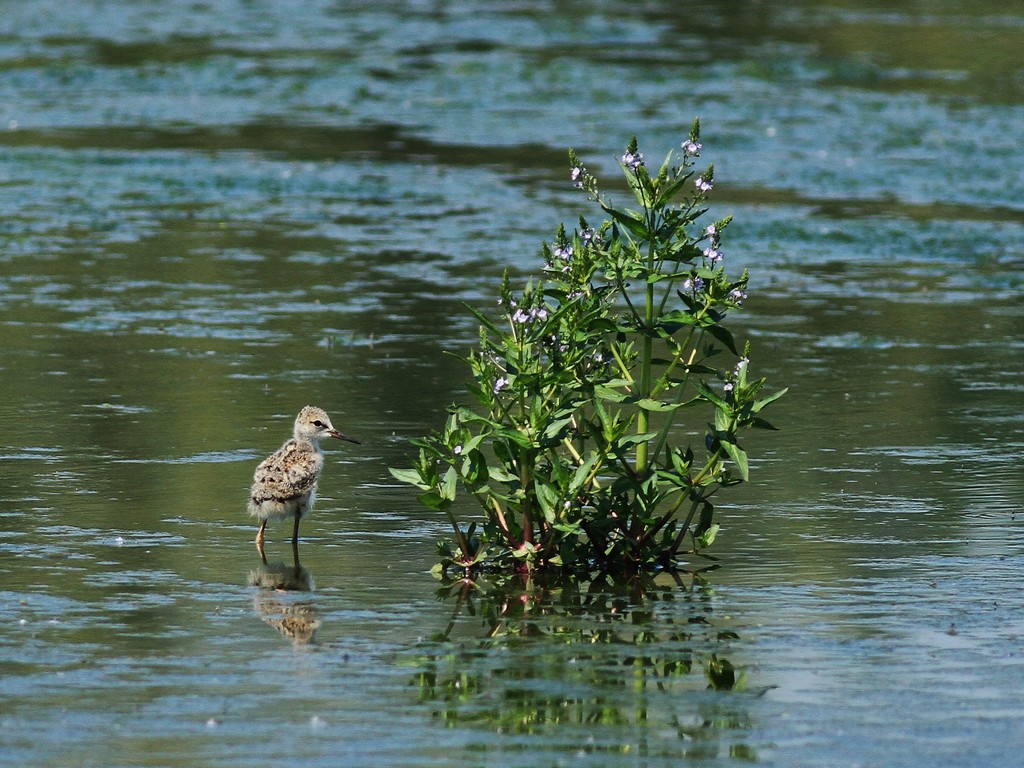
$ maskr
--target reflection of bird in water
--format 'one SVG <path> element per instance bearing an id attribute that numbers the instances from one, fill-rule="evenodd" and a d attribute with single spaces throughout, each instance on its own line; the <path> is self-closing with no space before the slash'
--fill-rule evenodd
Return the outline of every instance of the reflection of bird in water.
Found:
<path id="1" fill-rule="evenodd" d="M 313 577 L 309 570 L 296 562 L 293 566 L 288 566 L 281 561 L 271 564 L 264 563 L 249 574 L 249 585 L 266 590 L 280 592 L 311 592 L 314 588 Z"/>
<path id="2" fill-rule="evenodd" d="M 265 562 L 249 574 L 249 585 L 260 588 L 254 599 L 255 610 L 262 620 L 298 645 L 312 644 L 320 624 L 317 606 L 310 600 L 291 601 L 284 592 L 309 592 L 314 588 L 311 573 L 296 562 L 293 566 L 286 566 L 282 561 L 268 566 Z"/>
<path id="3" fill-rule="evenodd" d="M 257 549 L 263 554 L 264 533 L 268 520 L 294 517 L 292 544 L 297 549 L 299 521 L 313 507 L 317 483 L 325 460 L 318 441 L 330 437 L 356 443 L 360 442 L 335 429 L 325 411 L 315 406 L 306 406 L 299 413 L 294 424 L 293 438 L 287 441 L 280 449 L 260 463 L 256 470 L 250 492 L 249 513 L 262 521 L 256 539 Z"/>

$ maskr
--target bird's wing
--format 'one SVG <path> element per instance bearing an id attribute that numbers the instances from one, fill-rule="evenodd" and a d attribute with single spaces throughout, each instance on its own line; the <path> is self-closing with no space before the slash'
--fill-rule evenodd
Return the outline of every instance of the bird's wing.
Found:
<path id="1" fill-rule="evenodd" d="M 292 440 L 257 466 L 252 487 L 252 499 L 259 501 L 268 499 L 285 500 L 301 497 L 311 492 L 316 485 L 323 463 L 322 455 L 315 451 Z"/>

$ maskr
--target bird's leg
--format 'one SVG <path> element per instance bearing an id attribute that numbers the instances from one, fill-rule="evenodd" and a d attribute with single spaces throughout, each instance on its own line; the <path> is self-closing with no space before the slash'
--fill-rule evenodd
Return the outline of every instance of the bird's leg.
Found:
<path id="1" fill-rule="evenodd" d="M 298 538 L 299 526 L 301 518 L 298 514 L 295 518 L 293 530 L 293 535 L 292 539 L 293 551 L 297 553 L 298 542 Z"/>

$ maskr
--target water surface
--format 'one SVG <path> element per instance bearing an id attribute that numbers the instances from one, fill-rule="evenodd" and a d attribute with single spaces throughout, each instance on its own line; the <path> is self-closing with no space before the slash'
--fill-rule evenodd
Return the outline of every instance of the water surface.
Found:
<path id="1" fill-rule="evenodd" d="M 1021 753 L 1022 625 L 1024 330 L 1024 177 L 1017 171 L 1024 119 L 1024 17 L 1000 3 L 691 3 L 377 2 L 372 11 L 348 2 L 6 3 L 0 18 L 0 428 L 0 763 L 42 765 L 618 766 L 721 765 L 1006 766 Z M 641 584 L 532 585 L 465 596 L 441 588 L 428 574 L 443 526 L 385 471 L 409 459 L 408 439 L 440 426 L 446 405 L 461 396 L 465 373 L 454 357 L 472 346 L 477 328 L 460 302 L 492 307 L 503 271 L 523 280 L 539 268 L 539 245 L 561 222 L 600 216 L 568 183 L 567 147 L 608 178 L 631 135 L 655 163 L 701 116 L 706 160 L 717 168 L 712 216 L 735 215 L 724 245 L 731 269 L 751 268 L 751 296 L 734 329 L 753 343 L 753 370 L 792 392 L 772 407 L 781 432 L 751 435 L 752 482 L 722 501 L 716 571 Z M 296 410 L 317 402 L 364 445 L 332 447 L 315 515 L 304 523 L 299 568 L 279 526 L 261 564 L 243 502 L 255 462 L 285 439 Z"/>

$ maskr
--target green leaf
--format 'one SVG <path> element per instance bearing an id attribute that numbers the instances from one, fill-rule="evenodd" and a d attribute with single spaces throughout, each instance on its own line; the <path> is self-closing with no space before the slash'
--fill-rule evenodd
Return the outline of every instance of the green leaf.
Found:
<path id="1" fill-rule="evenodd" d="M 535 486 L 536 496 L 545 519 L 549 524 L 554 522 L 557 516 L 557 507 L 559 500 L 557 492 L 548 485 L 538 482 Z"/>
<path id="2" fill-rule="evenodd" d="M 594 387 L 595 394 L 598 398 L 614 402 L 623 402 L 628 396 L 628 395 L 605 385 L 599 384 Z"/>
<path id="3" fill-rule="evenodd" d="M 706 549 L 712 545 L 721 527 L 717 524 L 713 524 L 697 538 L 696 543 L 697 547 L 701 549 Z"/>
<path id="4" fill-rule="evenodd" d="M 454 467 L 449 467 L 442 479 L 439 490 L 441 498 L 447 501 L 452 501 L 456 498 L 458 479 L 458 474 Z"/>
<path id="5" fill-rule="evenodd" d="M 644 442 L 648 442 L 656 438 L 659 433 L 654 431 L 637 434 L 631 434 L 623 437 L 616 443 L 621 447 L 629 447 Z"/>
<path id="6" fill-rule="evenodd" d="M 413 485 L 423 490 L 429 489 L 430 485 L 423 482 L 420 472 L 414 469 L 397 469 L 388 467 L 388 471 L 394 478 L 401 482 Z"/>
<path id="7" fill-rule="evenodd" d="M 593 469 L 600 459 L 597 454 L 593 454 L 582 464 L 575 471 L 568 487 L 568 493 L 573 498 L 582 488 Z"/>
<path id="8" fill-rule="evenodd" d="M 478 450 L 472 450 L 467 454 L 462 466 L 462 475 L 467 485 L 474 489 L 488 481 L 489 477 L 487 462 L 482 452 Z"/>
<path id="9" fill-rule="evenodd" d="M 738 355 L 740 354 L 738 350 L 734 339 L 730 331 L 720 324 L 705 326 L 704 330 L 710 335 L 724 345 L 734 354 Z"/>
<path id="10" fill-rule="evenodd" d="M 573 416 L 570 415 L 565 417 L 549 422 L 543 433 L 543 437 L 549 439 L 554 439 L 558 440 L 564 436 L 564 432 L 573 421 Z"/>
<path id="11" fill-rule="evenodd" d="M 509 440 L 514 442 L 522 447 L 530 448 L 535 446 L 528 436 L 516 429 L 507 427 L 500 427 L 494 431 L 495 436 Z"/>
<path id="12" fill-rule="evenodd" d="M 524 542 L 519 548 L 514 550 L 511 552 L 512 556 L 518 559 L 531 560 L 535 554 L 536 548 L 532 542 Z"/>
<path id="13" fill-rule="evenodd" d="M 712 403 L 717 407 L 728 411 L 730 407 L 726 401 L 702 382 L 694 382 L 694 388 L 702 398 Z"/>
<path id="14" fill-rule="evenodd" d="M 666 412 L 675 410 L 682 406 L 682 403 L 663 402 L 649 398 L 643 398 L 637 402 L 637 405 L 644 410 L 654 412 Z"/>
<path id="15" fill-rule="evenodd" d="M 552 528 L 562 533 L 572 536 L 578 536 L 583 534 L 584 532 L 580 526 L 578 520 L 571 523 L 556 523 L 552 525 Z"/>
<path id="16" fill-rule="evenodd" d="M 660 319 L 660 325 L 667 326 L 678 324 L 683 325 L 697 325 L 698 319 L 694 313 L 690 311 L 677 310 L 673 310 L 663 314 Z"/>
<path id="17" fill-rule="evenodd" d="M 715 413 L 715 428 L 718 433 L 728 433 L 730 428 L 731 414 L 729 410 L 720 408 L 716 408 Z"/>
<path id="18" fill-rule="evenodd" d="M 693 452 L 687 447 L 686 453 L 682 452 L 677 449 L 672 451 L 671 456 L 671 460 L 675 471 L 681 475 L 688 474 L 692 465 L 693 457 Z"/>
<path id="19" fill-rule="evenodd" d="M 466 309 L 486 328 L 493 333 L 498 336 L 502 335 L 502 331 L 498 328 L 492 320 L 476 309 L 465 302 L 461 302 Z"/>
<path id="20" fill-rule="evenodd" d="M 643 222 L 634 215 L 619 211 L 602 204 L 602 208 L 617 222 L 626 228 L 632 235 L 638 239 L 646 239 L 648 235 L 647 229 Z"/>
<path id="21" fill-rule="evenodd" d="M 652 197 L 652 191 L 651 184 L 645 169 L 641 167 L 635 172 L 626 169 L 625 177 L 626 175 L 627 184 L 633 193 L 635 199 L 639 205 L 645 206 L 647 201 Z"/>
<path id="22" fill-rule="evenodd" d="M 701 506 L 700 514 L 698 522 L 693 534 L 695 538 L 699 537 L 712 526 L 714 517 L 714 506 L 711 502 L 704 500 Z"/>
<path id="23" fill-rule="evenodd" d="M 682 175 L 671 183 L 665 186 L 655 203 L 655 207 L 663 207 L 669 204 L 687 182 L 693 175 L 692 171 Z"/>
<path id="24" fill-rule="evenodd" d="M 508 483 L 519 482 L 520 478 L 516 475 L 509 472 L 502 466 L 497 465 L 488 467 L 489 479 L 502 483 Z"/>
<path id="25" fill-rule="evenodd" d="M 431 489 L 417 496 L 418 503 L 427 508 L 442 511 L 448 507 L 451 502 L 445 499 L 435 490 Z"/>
<path id="26" fill-rule="evenodd" d="M 723 440 L 721 444 L 726 452 L 736 465 L 742 479 L 746 482 L 749 478 L 748 460 L 746 452 L 736 444 L 731 442 L 727 442 Z"/>
<path id="27" fill-rule="evenodd" d="M 764 407 L 780 398 L 788 392 L 788 387 L 773 394 L 755 401 L 751 409 L 755 413 L 763 409 Z"/>

